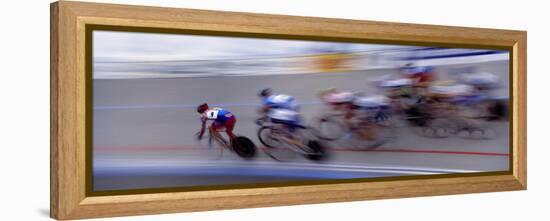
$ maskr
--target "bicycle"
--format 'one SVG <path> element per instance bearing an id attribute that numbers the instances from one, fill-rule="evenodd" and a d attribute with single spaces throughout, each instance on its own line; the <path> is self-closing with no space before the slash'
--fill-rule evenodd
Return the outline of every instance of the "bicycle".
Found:
<path id="1" fill-rule="evenodd" d="M 362 114 L 351 119 L 346 119 L 343 114 L 322 114 L 315 120 L 314 133 L 317 137 L 323 140 L 332 141 L 341 140 L 345 138 L 350 141 L 349 143 L 354 148 L 373 150 L 394 139 L 395 131 L 391 116 L 386 112 L 379 110 L 369 114 Z"/>
<path id="2" fill-rule="evenodd" d="M 279 124 L 267 124 L 265 118 L 256 122 L 260 127 L 257 133 L 258 138 L 265 148 L 261 149 L 271 158 L 278 161 L 288 161 L 298 154 L 301 155 L 307 159 L 314 161 L 319 161 L 323 160 L 327 157 L 327 153 L 323 145 L 316 140 L 308 139 L 304 132 L 304 131 L 309 129 L 301 125 L 293 125 L 295 130 L 291 132 L 285 125 Z"/>

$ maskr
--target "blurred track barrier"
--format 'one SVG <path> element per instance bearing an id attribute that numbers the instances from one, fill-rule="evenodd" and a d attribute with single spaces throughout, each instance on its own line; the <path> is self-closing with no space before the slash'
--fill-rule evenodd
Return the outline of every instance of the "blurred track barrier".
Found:
<path id="1" fill-rule="evenodd" d="M 270 57 L 265 56 L 240 58 L 194 60 L 135 61 L 94 61 L 94 79 L 119 79 L 152 78 L 197 77 L 222 76 L 245 76 L 326 73 L 341 72 L 361 70 L 388 69 L 395 69 L 406 63 L 413 62 L 418 65 L 441 66 L 459 64 L 467 64 L 497 61 L 504 61 L 508 59 L 508 54 L 503 51 L 475 51 L 467 53 L 456 49 L 429 48 L 411 49 L 405 48 L 364 51 L 309 53 Z"/>
<path id="2" fill-rule="evenodd" d="M 310 71 L 315 73 L 336 72 L 341 72 L 350 71 L 356 69 L 352 61 L 356 57 L 354 54 L 344 53 L 332 53 L 330 54 L 321 54 L 309 56 L 311 60 L 312 66 Z"/>

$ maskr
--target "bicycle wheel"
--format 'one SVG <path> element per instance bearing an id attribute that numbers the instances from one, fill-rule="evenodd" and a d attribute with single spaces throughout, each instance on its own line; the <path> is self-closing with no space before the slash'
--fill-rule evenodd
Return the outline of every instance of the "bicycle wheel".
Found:
<path id="1" fill-rule="evenodd" d="M 457 132 L 457 126 L 453 124 L 450 120 L 442 118 L 438 118 L 431 120 L 425 127 L 423 131 L 423 135 L 427 137 L 438 138 L 446 138 L 453 134 Z"/>
<path id="2" fill-rule="evenodd" d="M 389 142 L 395 138 L 395 129 L 390 126 L 375 124 L 364 128 L 360 128 L 353 132 L 352 140 L 350 139 L 352 147 L 359 149 L 366 150 L 372 150 L 376 149 Z"/>
<path id="3" fill-rule="evenodd" d="M 231 145 L 235 153 L 239 156 L 245 159 L 252 159 L 256 154 L 256 147 L 254 143 L 249 139 L 248 138 L 243 136 L 240 136 L 235 138 L 235 140 Z"/>
<path id="4" fill-rule="evenodd" d="M 329 116 L 324 116 L 316 119 L 313 127 L 312 130 L 317 137 L 324 140 L 328 140 L 331 141 L 339 139 L 345 136 L 345 135 L 347 131 L 347 127 L 340 121 L 333 117 Z"/>
<path id="5" fill-rule="evenodd" d="M 388 143 L 393 141 L 396 138 L 397 134 L 396 128 L 392 125 L 379 124 L 378 127 L 379 131 L 380 131 L 378 140 L 374 143 L 370 144 L 367 148 L 367 150 L 373 150 L 378 148 Z"/>
<path id="6" fill-rule="evenodd" d="M 327 153 L 323 145 L 317 141 L 315 140 L 310 140 L 309 142 L 308 140 L 307 146 L 311 149 L 311 153 L 305 154 L 304 156 L 308 159 L 314 161 L 320 161 L 325 159 L 327 155 Z"/>
<path id="7" fill-rule="evenodd" d="M 282 133 L 277 129 L 273 128 L 269 126 L 263 126 L 258 131 L 258 137 L 260 141 L 266 148 L 261 148 L 265 154 L 275 160 L 284 162 L 292 159 L 297 155 L 293 151 L 286 146 L 286 144 L 277 139 L 277 133 Z"/>
<path id="8" fill-rule="evenodd" d="M 273 134 L 276 129 L 273 128 L 268 126 L 264 126 L 260 128 L 257 133 L 258 138 L 262 144 L 268 147 L 274 148 L 275 147 L 281 146 L 281 142 L 273 136 Z"/>

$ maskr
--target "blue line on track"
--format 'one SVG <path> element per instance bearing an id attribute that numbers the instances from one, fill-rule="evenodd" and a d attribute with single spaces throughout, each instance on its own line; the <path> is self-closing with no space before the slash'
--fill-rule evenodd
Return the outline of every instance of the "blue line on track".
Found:
<path id="1" fill-rule="evenodd" d="M 152 104 L 150 105 L 114 105 L 98 106 L 94 106 L 93 110 L 118 110 L 139 109 L 177 109 L 196 108 L 198 104 L 160 104 L 156 105 Z M 260 102 L 248 103 L 219 103 L 209 104 L 209 106 L 216 107 L 250 107 L 261 106 Z M 319 101 L 309 101 L 307 102 L 303 102 L 297 103 L 300 105 L 318 105 L 323 103 Z"/>

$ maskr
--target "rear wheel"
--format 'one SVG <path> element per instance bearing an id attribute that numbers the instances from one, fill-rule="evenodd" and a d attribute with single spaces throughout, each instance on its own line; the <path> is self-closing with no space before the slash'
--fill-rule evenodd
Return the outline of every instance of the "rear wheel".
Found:
<path id="1" fill-rule="evenodd" d="M 423 135 L 427 137 L 438 138 L 446 138 L 453 134 L 457 131 L 457 126 L 453 124 L 454 123 L 449 120 L 444 118 L 437 118 L 432 120 L 424 127 L 423 131 Z"/>
<path id="2" fill-rule="evenodd" d="M 420 107 L 412 107 L 410 108 L 405 110 L 406 118 L 413 126 L 418 126 L 422 127 L 426 126 L 429 121 L 429 114 L 425 113 L 422 112 Z"/>
<path id="3" fill-rule="evenodd" d="M 313 161 L 320 161 L 326 158 L 327 153 L 323 145 L 317 141 L 313 140 L 309 140 L 307 145 L 311 150 L 311 152 L 305 155 L 306 158 Z"/>
<path id="4" fill-rule="evenodd" d="M 500 101 L 495 101 L 491 103 L 488 108 L 488 112 L 492 116 L 487 119 L 489 120 L 498 120 L 505 119 L 508 113 L 507 106 L 506 102 Z"/>
<path id="5" fill-rule="evenodd" d="M 243 136 L 236 137 L 234 142 L 232 142 L 232 147 L 236 154 L 241 157 L 245 159 L 252 159 L 256 154 L 256 147 L 254 143 L 249 139 L 248 138 Z"/>

